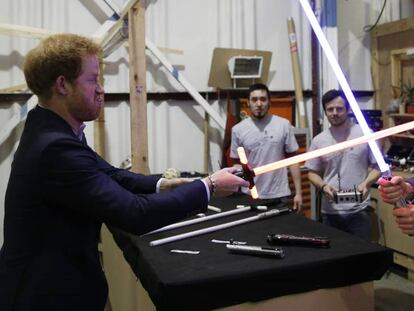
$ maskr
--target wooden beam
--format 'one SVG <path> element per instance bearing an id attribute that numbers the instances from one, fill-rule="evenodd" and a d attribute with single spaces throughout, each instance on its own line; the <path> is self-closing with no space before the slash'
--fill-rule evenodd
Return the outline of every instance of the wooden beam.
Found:
<path id="1" fill-rule="evenodd" d="M 288 28 L 288 34 L 290 47 L 292 67 L 293 75 L 294 79 L 295 95 L 296 104 L 298 108 L 297 110 L 299 114 L 299 127 L 304 128 L 308 128 L 306 115 L 307 115 L 303 97 L 302 77 L 301 72 L 299 61 L 298 52 L 297 39 L 294 20 L 290 17 L 287 22 Z"/>
<path id="2" fill-rule="evenodd" d="M 414 29 L 414 19 L 411 17 L 405 19 L 386 23 L 377 25 L 374 29 L 371 36 L 375 37 L 379 37 L 398 33 Z"/>
<path id="3" fill-rule="evenodd" d="M 159 50 L 164 53 L 172 54 L 176 54 L 183 55 L 184 53 L 184 51 L 180 49 L 171 48 L 163 47 L 158 47 Z"/>
<path id="4" fill-rule="evenodd" d="M 158 49 L 162 52 L 166 54 L 174 54 L 183 55 L 184 53 L 184 51 L 180 49 L 171 48 L 163 47 L 159 47 L 158 45 Z M 128 48 L 128 43 L 127 40 L 124 44 L 125 47 Z"/>
<path id="5" fill-rule="evenodd" d="M 11 93 L 20 91 L 24 91 L 28 89 L 27 84 L 25 83 L 17 85 L 16 85 L 9 87 L 0 89 L 0 93 Z"/>
<path id="6" fill-rule="evenodd" d="M 210 149 L 209 128 L 210 128 L 209 123 L 209 116 L 207 112 L 205 112 L 204 123 L 204 173 L 208 173 L 209 171 L 209 164 L 208 166 L 209 161 Z"/>
<path id="7" fill-rule="evenodd" d="M 0 35 L 17 36 L 31 38 L 43 39 L 53 34 L 54 34 L 54 32 L 47 30 L 39 28 L 23 26 L 4 23 L 0 23 Z"/>
<path id="8" fill-rule="evenodd" d="M 130 10 L 128 15 L 129 25 L 129 59 L 130 93 L 131 129 L 131 147 L 132 171 L 149 174 L 148 157 L 147 113 L 146 75 L 145 39 L 145 9 L 141 1 L 136 1 Z"/>
<path id="9" fill-rule="evenodd" d="M 136 1 L 137 0 L 129 0 L 123 8 L 119 15 L 119 19 L 110 26 L 106 31 L 104 36 L 99 39 L 99 42 L 103 48 L 105 48 L 121 29 L 124 25 L 124 20 L 128 15 L 131 8 L 135 5 Z"/>
<path id="10" fill-rule="evenodd" d="M 104 106 L 102 106 L 100 113 L 100 114 L 97 119 L 93 122 L 94 129 L 93 134 L 94 132 L 94 148 L 97 153 L 103 158 L 105 159 L 106 158 L 105 137 L 105 117 Z"/>
<path id="11" fill-rule="evenodd" d="M 190 94 L 202 107 L 219 126 L 223 129 L 225 128 L 225 121 L 211 106 L 200 94 L 187 80 L 184 76 L 180 74 L 168 60 L 150 40 L 146 39 L 146 45 L 147 49 L 151 51 L 152 53 L 162 64 L 173 76 Z"/>

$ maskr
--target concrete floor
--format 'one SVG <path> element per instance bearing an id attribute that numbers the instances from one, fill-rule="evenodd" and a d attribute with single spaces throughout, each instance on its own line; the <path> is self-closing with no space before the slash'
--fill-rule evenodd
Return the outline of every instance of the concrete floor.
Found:
<path id="1" fill-rule="evenodd" d="M 375 304 L 375 311 L 414 311 L 414 282 L 409 281 L 406 276 L 406 270 L 398 266 L 394 265 L 389 272 L 385 273 L 382 279 L 374 282 Z"/>

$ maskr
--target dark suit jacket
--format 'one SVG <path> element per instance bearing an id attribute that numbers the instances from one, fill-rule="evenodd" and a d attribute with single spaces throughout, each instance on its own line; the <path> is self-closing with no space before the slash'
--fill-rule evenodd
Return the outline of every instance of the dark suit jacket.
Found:
<path id="1" fill-rule="evenodd" d="M 138 235 L 177 221 L 188 216 L 205 210 L 207 206 L 207 194 L 203 182 L 197 181 L 181 186 L 172 191 L 154 194 L 158 178 L 136 174 L 112 167 L 88 147 L 85 140 L 80 141 L 66 122 L 56 114 L 39 106 L 29 113 L 19 146 L 15 154 L 5 200 L 4 243 L 0 253 L 0 310 L 103 310 L 107 297 L 107 283 L 100 264 L 97 248 L 101 224 L 104 223 Z"/>

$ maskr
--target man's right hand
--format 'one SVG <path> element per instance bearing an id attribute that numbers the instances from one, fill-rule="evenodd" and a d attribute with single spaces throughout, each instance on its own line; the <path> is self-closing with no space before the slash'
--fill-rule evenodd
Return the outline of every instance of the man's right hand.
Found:
<path id="1" fill-rule="evenodd" d="M 413 192 L 413 187 L 408 183 L 404 181 L 403 177 L 399 176 L 393 176 L 390 181 L 385 178 L 380 178 L 377 182 L 379 185 L 378 189 L 382 198 L 384 202 L 388 203 L 393 204 L 397 202 L 402 199 L 406 198 L 407 194 Z"/>
<path id="2" fill-rule="evenodd" d="M 228 168 L 224 168 L 220 170 L 213 173 L 210 177 L 215 184 L 215 191 L 214 195 L 218 197 L 222 197 L 227 196 L 235 192 L 241 187 L 249 187 L 249 182 L 233 174 L 235 172 L 239 170 L 235 167 L 230 167 Z M 209 178 L 205 178 L 205 180 L 209 186 L 211 190 L 213 186 Z"/>

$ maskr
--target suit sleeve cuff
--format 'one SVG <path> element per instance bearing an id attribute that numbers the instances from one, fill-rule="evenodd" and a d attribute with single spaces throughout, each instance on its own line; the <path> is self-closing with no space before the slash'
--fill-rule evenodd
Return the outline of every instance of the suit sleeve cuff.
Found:
<path id="1" fill-rule="evenodd" d="M 201 181 L 202 181 L 205 186 L 207 196 L 207 200 L 209 203 L 210 199 L 210 190 L 208 185 L 206 181 L 202 179 Z"/>

